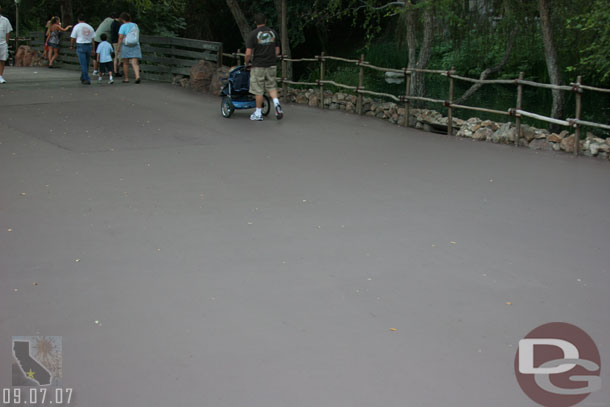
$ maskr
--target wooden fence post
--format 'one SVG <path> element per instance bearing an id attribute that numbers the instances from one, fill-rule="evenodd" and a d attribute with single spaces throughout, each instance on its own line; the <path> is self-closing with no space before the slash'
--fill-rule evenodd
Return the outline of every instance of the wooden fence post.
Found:
<path id="1" fill-rule="evenodd" d="M 453 101 L 454 95 L 454 80 L 452 76 L 454 72 L 455 67 L 452 67 L 450 72 L 448 72 L 449 82 L 449 89 L 448 110 L 447 133 L 449 136 L 453 136 L 453 114 L 451 105 Z"/>
<path id="2" fill-rule="evenodd" d="M 222 67 L 223 63 L 223 47 L 221 43 L 218 50 L 217 62 L 217 66 L 218 68 Z M 173 49 L 173 44 L 172 47 Z"/>
<path id="3" fill-rule="evenodd" d="M 577 78 L 577 86 L 575 98 L 576 98 L 576 109 L 575 116 L 576 120 L 580 120 L 581 116 L 582 102 L 582 92 L 580 88 L 582 78 L 579 75 Z M 574 155 L 578 155 L 579 153 L 581 132 L 580 125 L 576 122 L 575 129 L 574 151 Z"/>
<path id="4" fill-rule="evenodd" d="M 320 58 L 320 80 L 319 84 L 320 98 L 320 108 L 324 110 L 324 86 L 322 82 L 325 78 L 325 61 L 324 57 L 326 52 L 322 52 Z"/>
<path id="5" fill-rule="evenodd" d="M 238 48 L 237 51 L 235 55 L 236 55 L 236 61 L 238 66 L 241 66 L 241 56 L 239 55 L 241 52 L 240 48 L 239 50 Z"/>
<path id="6" fill-rule="evenodd" d="M 363 98 L 362 94 L 358 91 L 363 88 L 364 76 L 364 69 L 363 65 L 364 61 L 364 54 L 361 54 L 360 57 L 359 63 L 360 67 L 359 78 L 359 84 L 357 90 L 357 111 L 359 115 L 362 115 L 363 111 Z"/>
<path id="7" fill-rule="evenodd" d="M 520 71 L 517 91 L 517 95 L 516 110 L 521 110 L 522 108 L 523 86 L 520 81 L 524 80 L 524 73 Z M 516 125 L 515 144 L 518 148 L 521 135 L 521 115 L 518 113 L 516 113 L 515 123 Z"/>
<path id="8" fill-rule="evenodd" d="M 282 95 L 283 101 L 287 103 L 288 101 L 288 95 L 286 79 L 287 79 L 287 67 L 286 54 L 285 56 L 283 49 L 282 51 L 281 59 L 282 65 Z"/>
<path id="9" fill-rule="evenodd" d="M 409 100 L 411 84 L 411 73 L 413 72 L 408 71 L 408 68 L 404 68 L 406 78 L 405 80 L 406 84 L 405 91 L 405 127 L 409 127 L 410 107 L 410 100 Z"/>

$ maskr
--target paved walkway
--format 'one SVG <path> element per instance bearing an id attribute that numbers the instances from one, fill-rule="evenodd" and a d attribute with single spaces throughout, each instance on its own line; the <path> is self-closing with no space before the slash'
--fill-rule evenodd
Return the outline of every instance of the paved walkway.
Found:
<path id="1" fill-rule="evenodd" d="M 287 105 L 285 120 L 250 123 L 247 112 L 239 111 L 230 119 L 221 118 L 218 99 L 167 85 L 150 83 L 80 86 L 77 72 L 7 68 L 8 84 L 0 88 L 0 385 L 10 387 L 10 337 L 20 335 L 63 335 L 63 386 L 74 388 L 73 406 L 278 406 L 397 406 L 508 407 L 532 405 L 516 383 L 512 367 L 518 340 L 541 323 L 567 321 L 585 329 L 597 343 L 604 361 L 610 360 L 610 165 L 603 161 L 457 139 L 398 127 L 365 117 Z M 581 405 L 607 405 L 610 376 L 604 369 L 602 390 Z"/>

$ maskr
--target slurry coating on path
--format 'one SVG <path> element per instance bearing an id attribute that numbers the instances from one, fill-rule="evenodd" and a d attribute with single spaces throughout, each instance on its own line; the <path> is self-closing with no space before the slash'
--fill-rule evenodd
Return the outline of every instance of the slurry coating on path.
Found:
<path id="1" fill-rule="evenodd" d="M 8 69 L 5 76 L 9 83 L 0 89 L 0 388 L 11 387 L 11 337 L 21 335 L 63 335 L 63 386 L 74 388 L 73 405 L 86 407 L 151 406 L 417 406 L 531 406 L 514 379 L 513 362 L 519 339 L 542 323 L 561 321 L 576 324 L 594 337 L 604 362 L 610 360 L 610 165 L 603 161 L 470 141 L 398 127 L 366 117 L 288 105 L 284 121 L 249 122 L 249 112 L 239 111 L 228 121 L 220 116 L 218 99 L 162 84 L 80 86 L 76 72 L 52 71 L 32 85 L 34 69 Z M 582 405 L 607 406 L 610 375 L 602 368 L 602 391 L 590 396 Z"/>

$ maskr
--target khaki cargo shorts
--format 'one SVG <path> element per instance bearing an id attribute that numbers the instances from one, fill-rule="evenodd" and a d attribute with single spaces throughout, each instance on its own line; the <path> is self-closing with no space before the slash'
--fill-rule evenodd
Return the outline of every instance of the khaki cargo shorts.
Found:
<path id="1" fill-rule="evenodd" d="M 277 73 L 277 69 L 276 65 L 271 67 L 251 67 L 250 86 L 249 90 L 251 94 L 258 95 L 262 95 L 272 90 L 276 90 L 277 88 L 276 77 Z"/>
<path id="2" fill-rule="evenodd" d="M 119 46 L 118 47 L 118 43 L 114 43 L 113 46 L 114 51 L 115 55 L 115 60 L 120 60 L 121 54 L 121 50 Z"/>

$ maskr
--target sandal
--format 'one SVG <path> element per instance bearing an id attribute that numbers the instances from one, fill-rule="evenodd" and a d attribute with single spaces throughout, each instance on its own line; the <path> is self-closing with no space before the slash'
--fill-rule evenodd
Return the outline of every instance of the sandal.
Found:
<path id="1" fill-rule="evenodd" d="M 129 80 L 124 80 L 121 82 L 125 83 L 129 83 Z"/>
<path id="2" fill-rule="evenodd" d="M 135 81 L 136 84 L 139 84 L 141 82 L 140 78 L 137 78 Z"/>

